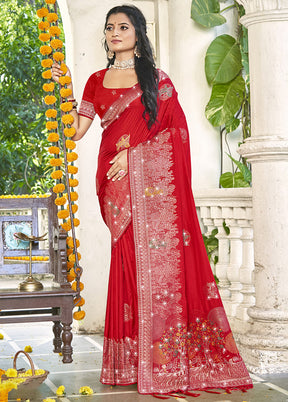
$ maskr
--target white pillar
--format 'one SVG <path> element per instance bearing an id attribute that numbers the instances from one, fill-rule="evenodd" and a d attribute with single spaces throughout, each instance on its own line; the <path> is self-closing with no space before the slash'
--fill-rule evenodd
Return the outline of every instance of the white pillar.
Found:
<path id="1" fill-rule="evenodd" d="M 288 187 L 287 183 L 288 161 L 288 128 L 287 119 L 288 105 L 287 101 L 288 85 L 287 63 L 288 57 L 288 1 L 266 0 L 238 0 L 245 6 L 246 14 L 240 21 L 248 28 L 251 93 L 251 108 L 252 136 L 240 148 L 240 154 L 252 163 L 253 183 L 253 208 L 255 259 L 255 277 L 256 305 L 248 309 L 248 314 L 253 321 L 250 332 L 240 338 L 242 353 L 248 368 L 257 373 L 288 371 L 288 298 L 287 294 L 288 272 L 287 266 L 288 256 Z"/>

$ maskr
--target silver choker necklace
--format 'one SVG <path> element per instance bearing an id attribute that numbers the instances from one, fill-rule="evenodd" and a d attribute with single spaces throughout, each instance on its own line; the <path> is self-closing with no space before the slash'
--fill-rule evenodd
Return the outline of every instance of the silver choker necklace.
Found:
<path id="1" fill-rule="evenodd" d="M 128 60 L 119 61 L 115 59 L 114 64 L 110 65 L 110 68 L 118 69 L 121 70 L 133 68 L 135 67 L 135 62 L 134 58 L 132 58 Z"/>

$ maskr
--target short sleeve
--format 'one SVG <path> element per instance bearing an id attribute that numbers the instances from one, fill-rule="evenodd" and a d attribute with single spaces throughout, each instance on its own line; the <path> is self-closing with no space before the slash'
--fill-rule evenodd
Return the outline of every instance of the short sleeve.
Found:
<path id="1" fill-rule="evenodd" d="M 94 106 L 94 101 L 96 89 L 96 78 L 95 74 L 92 74 L 89 78 L 85 86 L 82 99 L 79 110 L 78 114 L 93 120 L 96 114 L 96 112 Z"/>

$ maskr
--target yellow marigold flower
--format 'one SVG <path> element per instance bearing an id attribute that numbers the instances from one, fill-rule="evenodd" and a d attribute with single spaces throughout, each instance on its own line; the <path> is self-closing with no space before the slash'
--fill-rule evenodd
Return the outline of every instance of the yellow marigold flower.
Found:
<path id="1" fill-rule="evenodd" d="M 47 59 L 43 59 L 41 62 L 41 66 L 44 68 L 50 68 L 52 66 L 53 62 L 53 60 L 49 58 L 45 58 Z"/>
<path id="2" fill-rule="evenodd" d="M 53 92 L 54 88 L 55 88 L 55 84 L 53 82 L 51 83 L 47 83 L 43 84 L 43 90 L 46 92 Z"/>
<path id="3" fill-rule="evenodd" d="M 35 374 L 37 375 L 41 375 L 45 374 L 45 370 L 41 369 L 37 369 L 36 371 L 35 369 Z"/>
<path id="4" fill-rule="evenodd" d="M 72 82 L 71 77 L 67 76 L 63 76 L 59 78 L 59 81 L 62 86 L 65 86 L 63 85 L 68 84 Z"/>
<path id="5" fill-rule="evenodd" d="M 48 148 L 48 150 L 50 154 L 54 154 L 58 155 L 60 152 L 60 151 L 59 147 L 55 146 L 52 146 Z M 49 123 L 48 121 L 46 124 Z"/>
<path id="6" fill-rule="evenodd" d="M 44 1 L 48 4 L 55 4 L 56 0 L 46 0 Z"/>
<path id="7" fill-rule="evenodd" d="M 72 102 L 63 102 L 62 104 L 61 102 L 60 109 L 64 112 L 70 112 L 72 110 L 73 106 Z"/>
<path id="8" fill-rule="evenodd" d="M 54 202 L 56 202 L 54 203 L 58 206 L 66 205 L 65 204 L 67 201 L 68 200 L 64 197 L 57 197 Z"/>
<path id="9" fill-rule="evenodd" d="M 62 183 L 58 183 L 60 184 L 56 184 L 53 188 L 53 192 L 56 193 L 60 193 L 64 192 L 65 188 L 65 185 Z"/>
<path id="10" fill-rule="evenodd" d="M 40 21 L 38 25 L 38 28 L 43 31 L 47 30 L 47 28 L 48 30 L 50 25 L 48 21 Z"/>
<path id="11" fill-rule="evenodd" d="M 60 69 L 61 69 L 64 75 L 67 73 L 68 69 L 65 63 L 61 63 Z"/>
<path id="12" fill-rule="evenodd" d="M 48 55 L 52 53 L 52 49 L 51 47 L 47 45 L 44 45 L 40 47 L 40 53 L 43 55 Z"/>
<path id="13" fill-rule="evenodd" d="M 44 401 L 42 402 L 56 402 L 55 399 L 47 398 L 42 400 Z"/>
<path id="14" fill-rule="evenodd" d="M 76 179 L 69 179 L 69 185 L 72 187 L 77 187 L 79 185 L 79 181 Z"/>
<path id="15" fill-rule="evenodd" d="M 51 178 L 57 180 L 57 179 L 61 179 L 63 176 L 63 172 L 60 170 L 56 170 L 51 173 Z"/>
<path id="16" fill-rule="evenodd" d="M 61 88 L 60 90 L 60 94 L 62 98 L 65 98 L 71 95 L 72 95 L 72 90 L 69 88 Z"/>
<path id="17" fill-rule="evenodd" d="M 59 219 L 67 219 L 69 216 L 69 211 L 65 210 L 62 210 L 58 211 L 57 215 Z"/>
<path id="18" fill-rule="evenodd" d="M 75 227 L 79 226 L 80 222 L 81 221 L 77 218 L 74 218 L 73 220 L 74 226 L 77 226 Z M 69 217 L 68 222 L 70 225 L 71 223 L 71 221 Z"/>
<path id="19" fill-rule="evenodd" d="M 66 222 L 65 222 L 61 224 L 61 226 L 65 231 L 69 232 L 71 229 L 71 224 L 69 224 Z"/>
<path id="20" fill-rule="evenodd" d="M 56 121 L 47 121 L 46 123 L 46 127 L 48 130 L 52 130 L 57 128 L 58 126 L 58 122 Z"/>
<path id="21" fill-rule="evenodd" d="M 74 248 L 74 244 L 73 239 L 72 237 L 67 237 L 66 242 L 68 246 L 70 249 Z M 77 239 L 75 239 L 76 243 L 76 244 L 77 249 L 80 245 L 80 241 Z"/>
<path id="22" fill-rule="evenodd" d="M 48 33 L 40 33 L 39 36 L 39 40 L 45 42 L 49 41 L 50 39 L 50 34 Z"/>
<path id="23" fill-rule="evenodd" d="M 67 279 L 70 283 L 71 282 L 76 278 L 76 275 L 73 268 L 67 273 Z"/>
<path id="24" fill-rule="evenodd" d="M 92 389 L 88 386 L 84 386 L 79 389 L 79 394 L 84 395 L 92 395 L 93 393 L 93 389 Z"/>
<path id="25" fill-rule="evenodd" d="M 16 369 L 10 368 L 11 369 L 7 369 L 5 373 L 7 377 L 13 377 L 13 378 L 17 377 L 18 374 Z"/>
<path id="26" fill-rule="evenodd" d="M 76 307 L 80 307 L 84 305 L 85 304 L 85 300 L 84 298 L 80 296 L 81 297 L 76 297 L 73 302 Z"/>
<path id="27" fill-rule="evenodd" d="M 62 164 L 62 159 L 60 158 L 51 158 L 50 161 L 50 165 L 53 166 L 61 166 Z"/>
<path id="28" fill-rule="evenodd" d="M 74 118 L 73 116 L 69 114 L 64 114 L 66 115 L 63 115 L 61 119 L 64 124 L 66 125 L 70 125 L 74 122 Z"/>
<path id="29" fill-rule="evenodd" d="M 53 22 L 56 22 L 58 19 L 58 15 L 55 13 L 48 13 L 47 16 L 47 21 L 51 22 L 49 23 Z"/>
<path id="30" fill-rule="evenodd" d="M 42 77 L 45 79 L 51 79 L 52 77 L 52 71 L 49 69 L 43 72 L 42 73 Z"/>
<path id="31" fill-rule="evenodd" d="M 33 351 L 31 346 L 30 345 L 26 345 L 28 346 L 25 346 L 24 351 L 27 353 L 31 353 Z"/>
<path id="32" fill-rule="evenodd" d="M 71 262 L 75 262 L 76 260 L 75 254 L 71 254 L 68 256 L 68 260 Z M 78 252 L 77 251 L 78 260 L 82 259 L 81 258 L 81 254 Z"/>
<path id="33" fill-rule="evenodd" d="M 66 148 L 71 150 L 75 149 L 76 145 L 74 141 L 73 140 L 69 140 L 69 139 L 65 141 L 66 147 Z"/>
<path id="34" fill-rule="evenodd" d="M 76 131 L 77 130 L 73 127 L 69 127 L 71 128 L 66 127 L 63 131 L 65 136 L 69 138 L 73 137 L 75 135 Z"/>
<path id="35" fill-rule="evenodd" d="M 48 95 L 46 96 L 45 96 L 44 100 L 45 104 L 50 105 L 54 104 L 56 101 L 56 97 L 53 95 Z"/>
<path id="36" fill-rule="evenodd" d="M 78 154 L 75 152 L 71 152 L 67 153 L 67 160 L 68 162 L 72 162 L 78 159 Z"/>
<path id="37" fill-rule="evenodd" d="M 67 256 L 71 256 L 69 255 L 73 254 L 73 249 L 67 249 Z"/>
<path id="38" fill-rule="evenodd" d="M 78 199 L 78 193 L 76 191 L 72 191 L 70 194 L 71 198 L 71 201 L 77 201 Z"/>
<path id="39" fill-rule="evenodd" d="M 72 213 L 75 214 L 78 210 L 78 206 L 75 204 L 74 203 L 71 207 Z M 70 206 L 69 209 L 70 211 Z"/>
<path id="40" fill-rule="evenodd" d="M 60 36 L 61 32 L 61 29 L 57 26 L 53 26 L 55 25 L 51 26 L 49 29 L 49 32 L 51 36 Z"/>
<path id="41" fill-rule="evenodd" d="M 56 118 L 57 116 L 57 110 L 53 109 L 50 109 L 46 110 L 45 114 L 47 118 Z"/>
<path id="42" fill-rule="evenodd" d="M 65 395 L 65 386 L 61 385 L 62 386 L 59 386 L 56 392 L 57 397 L 58 396 L 62 396 Z"/>
<path id="43" fill-rule="evenodd" d="M 63 47 L 63 41 L 59 39 L 52 39 L 50 42 L 50 46 L 54 49 L 59 49 Z"/>
<path id="44" fill-rule="evenodd" d="M 39 9 L 36 11 L 37 15 L 39 18 L 43 18 L 47 16 L 49 13 L 48 9 L 44 7 L 40 9 Z"/>
<path id="45" fill-rule="evenodd" d="M 49 142 L 57 142 L 59 139 L 59 134 L 57 133 L 50 133 L 47 138 Z"/>
<path id="46" fill-rule="evenodd" d="M 60 62 L 58 61 L 63 61 L 65 57 L 63 53 L 61 52 L 55 52 L 53 55 L 54 60 Z"/>
<path id="47" fill-rule="evenodd" d="M 74 263 L 73 262 L 67 261 L 67 270 L 69 270 L 74 267 Z"/>
<path id="48" fill-rule="evenodd" d="M 68 173 L 73 174 L 77 174 L 78 170 L 78 167 L 77 167 L 73 165 L 69 165 L 68 168 Z"/>
<path id="49" fill-rule="evenodd" d="M 1 332 L 0 334 L 0 340 L 3 340 L 4 338 L 4 336 Z"/>

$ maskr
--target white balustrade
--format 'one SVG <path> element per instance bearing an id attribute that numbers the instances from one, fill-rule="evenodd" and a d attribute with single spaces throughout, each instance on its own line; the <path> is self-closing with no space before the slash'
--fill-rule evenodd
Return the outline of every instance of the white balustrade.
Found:
<path id="1" fill-rule="evenodd" d="M 204 234 L 209 235 L 217 227 L 218 233 L 216 236 L 218 240 L 218 261 L 216 265 L 211 264 L 212 270 L 219 280 L 218 287 L 226 312 L 233 330 L 236 334 L 240 334 L 246 331 L 251 320 L 247 313 L 247 309 L 255 305 L 254 268 L 254 255 L 253 238 L 252 215 L 252 188 L 233 188 L 229 189 L 221 189 L 199 190 L 194 192 L 196 206 L 201 226 Z M 225 232 L 224 224 L 229 228 L 229 235 Z"/>

